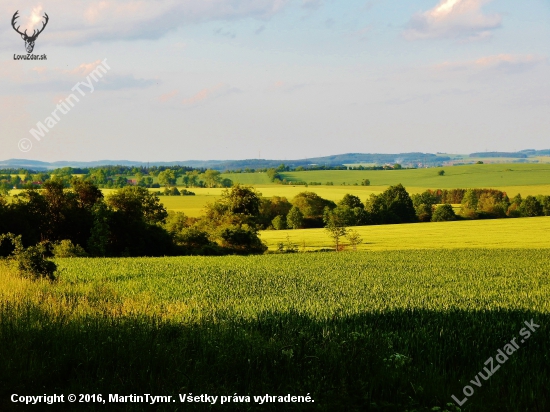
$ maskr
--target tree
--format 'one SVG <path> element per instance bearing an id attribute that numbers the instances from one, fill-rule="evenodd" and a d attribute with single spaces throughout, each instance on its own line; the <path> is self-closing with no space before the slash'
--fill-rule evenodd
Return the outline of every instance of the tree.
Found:
<path id="1" fill-rule="evenodd" d="M 277 216 L 282 216 L 286 221 L 286 217 L 292 206 L 285 197 L 275 196 L 271 198 L 262 198 L 261 200 L 259 216 L 259 223 L 264 229 L 268 227 Z"/>
<path id="2" fill-rule="evenodd" d="M 304 220 L 303 224 L 307 227 L 323 227 L 323 214 L 326 207 L 332 209 L 336 207 L 336 204 L 330 200 L 324 199 L 315 193 L 305 191 L 307 192 L 302 192 L 295 196 L 292 202 L 293 205 L 299 208 L 303 216 Z"/>
<path id="3" fill-rule="evenodd" d="M 534 196 L 528 195 L 522 202 L 518 209 L 521 216 L 524 217 L 534 217 L 543 215 L 543 207 Z"/>
<path id="4" fill-rule="evenodd" d="M 227 248 L 239 254 L 261 254 L 267 250 L 267 246 L 262 243 L 256 232 L 251 228 L 242 226 L 244 227 L 227 227 L 222 230 L 220 236 L 222 240 L 222 247 Z"/>
<path id="5" fill-rule="evenodd" d="M 173 235 L 175 235 L 190 226 L 190 219 L 182 212 L 177 212 L 169 211 L 166 221 L 164 226 L 167 231 Z"/>
<path id="6" fill-rule="evenodd" d="M 287 228 L 286 220 L 283 215 L 278 215 L 272 220 L 272 224 L 275 229 L 278 230 L 283 230 Z"/>
<path id="7" fill-rule="evenodd" d="M 189 186 L 190 187 L 198 187 L 199 185 L 199 172 L 195 170 L 194 170 L 190 172 L 186 172 L 184 179 L 185 184 Z"/>
<path id="8" fill-rule="evenodd" d="M 174 171 L 170 169 L 166 169 L 158 174 L 158 180 L 160 184 L 167 186 L 171 185 L 175 185 L 177 179 Z"/>
<path id="9" fill-rule="evenodd" d="M 335 245 L 335 249 L 338 253 L 340 245 L 340 238 L 347 235 L 347 230 L 345 224 L 340 215 L 331 210 L 327 207 L 325 210 L 324 215 L 325 230 L 329 233 L 329 235 L 333 240 Z"/>
<path id="10" fill-rule="evenodd" d="M 461 214 L 466 217 L 474 218 L 478 217 L 476 212 L 478 203 L 478 199 L 476 194 L 473 189 L 468 189 L 464 195 L 461 204 Z"/>
<path id="11" fill-rule="evenodd" d="M 352 207 L 345 205 L 340 204 L 336 208 L 332 209 L 332 212 L 343 225 L 348 226 L 358 226 L 367 224 L 369 219 L 368 215 L 362 207 Z"/>
<path id="12" fill-rule="evenodd" d="M 206 186 L 211 188 L 216 187 L 221 183 L 221 174 L 220 172 L 216 170 L 209 169 L 204 172 L 204 177 Z"/>
<path id="13" fill-rule="evenodd" d="M 79 245 L 75 245 L 68 239 L 61 240 L 63 241 L 56 242 L 52 244 L 53 250 L 53 255 L 57 258 L 82 257 L 86 257 L 88 256 L 85 250 Z"/>
<path id="14" fill-rule="evenodd" d="M 352 209 L 359 207 L 360 208 L 364 208 L 364 204 L 361 201 L 359 197 L 350 194 L 346 194 L 338 204 L 340 206 L 347 206 Z"/>
<path id="15" fill-rule="evenodd" d="M 346 237 L 353 248 L 353 250 L 357 250 L 357 245 L 361 244 L 363 241 L 359 234 L 356 230 L 350 229 L 347 232 Z"/>
<path id="16" fill-rule="evenodd" d="M 184 228 L 175 235 L 175 240 L 177 244 L 184 247 L 189 254 L 214 255 L 219 254 L 219 249 L 218 245 L 210 240 L 208 233 L 200 230 L 196 227 L 190 227 L 188 228 Z"/>
<path id="17" fill-rule="evenodd" d="M 93 209 L 93 224 L 90 232 L 90 236 L 87 242 L 87 247 L 88 251 L 91 256 L 101 257 L 108 256 L 109 248 L 109 244 L 111 233 L 109 225 L 109 219 L 111 212 L 107 207 L 107 205 L 103 202 L 98 202 Z"/>
<path id="18" fill-rule="evenodd" d="M 495 194 L 491 193 L 482 193 L 479 197 L 477 204 L 477 210 L 480 214 L 480 217 L 492 217 L 499 218 L 506 217 L 506 211 L 508 208 L 508 203 L 500 200 Z"/>
<path id="19" fill-rule="evenodd" d="M 452 207 L 450 204 L 444 204 L 436 207 L 433 213 L 431 220 L 432 222 L 451 221 L 456 220 L 456 216 Z"/>
<path id="20" fill-rule="evenodd" d="M 542 207 L 544 217 L 545 216 L 550 216 L 550 196 L 540 195 L 539 194 L 536 198 L 541 205 Z"/>
<path id="21" fill-rule="evenodd" d="M 227 208 L 230 213 L 243 215 L 251 217 L 255 217 L 259 216 L 261 193 L 257 192 L 252 186 L 242 186 L 237 184 L 229 190 L 224 190 L 222 193 L 222 197 L 221 202 L 228 207 Z"/>
<path id="22" fill-rule="evenodd" d="M 227 178 L 223 178 L 220 183 L 221 187 L 225 188 L 229 188 L 233 186 L 233 181 L 231 179 Z"/>
<path id="23" fill-rule="evenodd" d="M 376 224 L 385 224 L 408 223 L 417 221 L 416 212 L 411 199 L 404 187 L 400 184 L 395 186 L 391 186 L 379 195 L 372 194 L 365 205 L 365 210 L 369 213 L 371 221 Z"/>
<path id="24" fill-rule="evenodd" d="M 287 215 L 287 226 L 292 229 L 300 229 L 303 225 L 303 215 L 299 208 L 297 206 L 293 206 L 290 210 Z"/>
<path id="25" fill-rule="evenodd" d="M 438 173 L 439 176 L 444 176 L 445 172 L 444 170 L 439 170 Z"/>
<path id="26" fill-rule="evenodd" d="M 121 213 L 131 220 L 142 220 L 148 224 L 163 223 L 168 215 L 166 210 L 156 195 L 150 192 L 146 188 L 135 186 L 127 186 L 115 192 L 107 198 L 107 204 L 117 211 Z"/>
<path id="27" fill-rule="evenodd" d="M 438 203 L 438 198 L 432 191 L 428 190 L 420 194 L 416 194 L 412 195 L 411 199 L 413 203 L 414 208 L 419 221 L 424 222 L 428 222 L 431 220 L 434 206 Z"/>

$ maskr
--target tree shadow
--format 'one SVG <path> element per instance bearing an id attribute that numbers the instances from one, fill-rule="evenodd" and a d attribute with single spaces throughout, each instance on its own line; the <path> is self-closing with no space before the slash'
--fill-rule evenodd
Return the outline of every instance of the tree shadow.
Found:
<path id="1" fill-rule="evenodd" d="M 90 316 L 68 321 L 64 315 L 52 315 L 29 303 L 19 308 L 4 302 L 0 308 L 0 410 L 5 411 L 38 410 L 88 410 L 161 411 L 222 409 L 232 411 L 262 410 L 273 411 L 366 411 L 427 411 L 453 402 L 451 395 L 464 399 L 463 388 L 467 384 L 476 391 L 461 407 L 463 411 L 545 411 L 550 409 L 548 386 L 550 379 L 550 342 L 548 338 L 549 314 L 517 310 L 473 311 L 397 310 L 318 319 L 295 312 L 261 312 L 253 319 L 241 319 L 230 313 L 218 313 L 215 318 L 189 325 L 147 316 L 124 317 Z M 172 395 L 176 403 L 152 405 L 134 403 L 26 405 L 10 402 L 10 394 L 39 395 L 71 394 L 133 394 Z M 486 381 L 482 379 L 480 388 L 470 383 L 484 367 L 487 359 L 496 355 L 514 337 L 520 348 Z M 251 402 L 215 404 L 180 403 L 178 394 L 225 396 L 251 396 Z M 254 403 L 253 395 L 310 395 L 316 403 Z M 529 339 L 520 344 L 520 331 L 531 318 L 540 326 Z"/>

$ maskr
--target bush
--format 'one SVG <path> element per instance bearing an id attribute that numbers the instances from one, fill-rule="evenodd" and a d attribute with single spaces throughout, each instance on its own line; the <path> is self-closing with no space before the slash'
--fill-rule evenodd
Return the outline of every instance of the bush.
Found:
<path id="1" fill-rule="evenodd" d="M 79 245 L 74 245 L 71 240 L 67 239 L 60 241 L 53 244 L 53 255 L 57 258 L 82 257 L 86 257 L 88 256 L 85 250 Z"/>
<path id="2" fill-rule="evenodd" d="M 261 254 L 267 250 L 267 246 L 263 244 L 255 231 L 250 229 L 239 227 L 229 227 L 222 230 L 220 236 L 222 239 L 222 247 L 226 248 L 235 253 L 242 254 Z"/>
<path id="3" fill-rule="evenodd" d="M 433 222 L 448 221 L 456 220 L 456 216 L 452 207 L 450 204 L 444 204 L 436 207 L 435 211 L 433 213 L 431 221 Z"/>
<path id="4" fill-rule="evenodd" d="M 204 232 L 199 229 L 195 227 L 189 228 L 183 228 L 175 235 L 175 239 L 178 245 L 184 246 L 190 253 L 195 254 L 195 253 L 199 254 L 204 248 L 209 247 L 207 248 L 218 246 L 209 239 L 208 233 Z"/>
<path id="5" fill-rule="evenodd" d="M 55 263 L 46 259 L 46 255 L 50 254 L 50 246 L 49 242 L 42 242 L 34 246 L 24 248 L 21 240 L 21 236 L 16 236 L 10 233 L 0 235 L 0 244 L 5 244 L 7 241 L 12 244 L 13 249 L 9 257 L 14 263 L 20 275 L 34 280 L 43 278 L 51 281 L 55 280 L 54 272 L 58 269 Z"/>
<path id="6" fill-rule="evenodd" d="M 17 267 L 21 275 L 35 280 L 42 278 L 52 281 L 56 279 L 54 274 L 57 268 L 55 263 L 45 258 L 48 251 L 46 246 L 43 244 L 37 244 L 39 245 L 29 247 L 16 253 L 15 256 L 15 260 L 17 263 Z"/>

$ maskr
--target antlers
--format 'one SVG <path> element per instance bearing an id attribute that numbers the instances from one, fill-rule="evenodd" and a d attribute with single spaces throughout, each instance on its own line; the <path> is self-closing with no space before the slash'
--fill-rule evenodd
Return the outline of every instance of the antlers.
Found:
<path id="1" fill-rule="evenodd" d="M 18 15 L 18 11 L 15 11 L 17 12 L 13 15 L 12 22 L 12 26 L 16 32 L 28 39 L 36 39 L 37 36 L 43 31 L 47 24 L 49 20 L 48 14 L 44 13 L 45 22 L 43 22 L 43 27 L 39 30 L 33 30 L 33 34 L 32 36 L 28 36 L 27 34 L 27 30 L 23 33 L 19 30 L 20 26 L 16 27 L 15 28 L 16 20 L 19 16 Z"/>

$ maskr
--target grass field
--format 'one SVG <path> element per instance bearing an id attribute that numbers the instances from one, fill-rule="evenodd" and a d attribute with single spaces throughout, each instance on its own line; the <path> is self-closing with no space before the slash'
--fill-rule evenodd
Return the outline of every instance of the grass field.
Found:
<path id="1" fill-rule="evenodd" d="M 364 171 L 323 171 L 289 172 L 282 173 L 283 177 L 293 181 L 318 182 L 323 183 L 332 182 L 336 185 L 360 183 L 363 179 L 368 178 L 373 186 L 385 187 L 401 183 L 406 187 L 427 188 L 435 189 L 440 188 L 465 188 L 531 186 L 543 186 L 547 192 L 550 188 L 550 164 L 483 164 L 421 169 Z M 250 185 L 265 184 L 265 175 L 257 173 L 250 174 L 231 174 L 223 175 L 235 181 L 240 180 Z M 445 170 L 445 175 L 439 177 L 437 173 L 441 169 Z"/>
<path id="2" fill-rule="evenodd" d="M 513 338 L 519 338 L 519 332 L 531 318 L 540 327 L 500 369 L 469 398 L 462 411 L 547 411 L 550 406 L 548 387 L 550 368 L 548 329 L 550 322 L 550 250 L 462 249 L 280 255 L 249 257 L 203 257 L 108 259 L 59 259 L 59 281 L 53 284 L 31 282 L 15 277 L 5 265 L 0 266 L 0 410 L 5 411 L 33 409 L 8 402 L 11 393 L 30 395 L 82 393 L 170 395 L 178 399 L 178 394 L 249 395 L 252 402 L 213 405 L 171 403 L 151 407 L 141 404 L 56 404 L 51 410 L 181 411 L 185 410 L 348 411 L 453 411 L 451 394 L 463 399 L 462 390 L 484 366 L 484 362 Z M 311 395 L 316 404 L 254 404 L 253 395 Z"/>
<path id="3" fill-rule="evenodd" d="M 364 226 L 350 228 L 358 231 L 364 242 L 357 246 L 357 250 L 377 250 L 428 249 L 481 248 L 485 249 L 502 248 L 550 248 L 550 217 L 458 221 L 450 222 L 437 222 L 391 225 Z M 302 229 L 300 230 L 270 230 L 261 232 L 261 238 L 268 246 L 270 251 L 276 250 L 279 242 L 287 243 L 287 235 L 293 244 L 297 245 L 300 250 L 304 248 L 308 251 L 335 247 L 333 243 L 325 229 Z M 343 237 L 342 244 L 348 244 L 347 240 Z"/>

